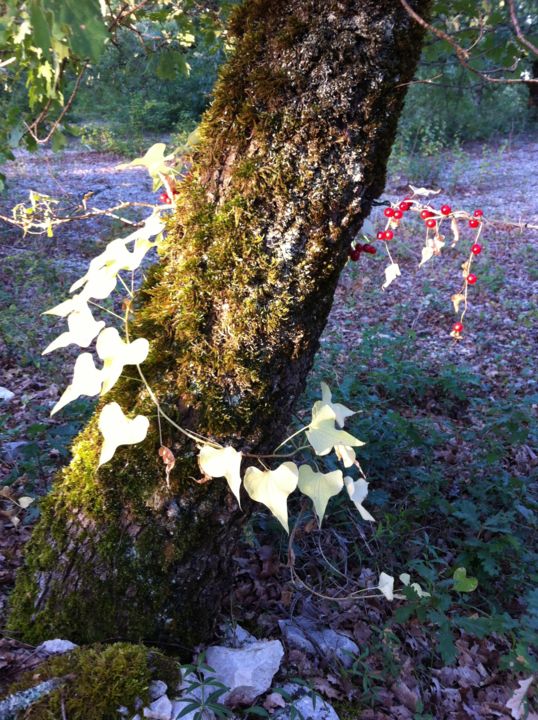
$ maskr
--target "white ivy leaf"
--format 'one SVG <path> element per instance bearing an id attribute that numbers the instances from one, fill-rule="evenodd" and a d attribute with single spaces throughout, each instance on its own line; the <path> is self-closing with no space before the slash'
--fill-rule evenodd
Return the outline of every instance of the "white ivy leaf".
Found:
<path id="1" fill-rule="evenodd" d="M 338 470 L 325 474 L 313 471 L 310 466 L 305 464 L 299 467 L 299 475 L 298 486 L 300 491 L 312 500 L 321 526 L 328 502 L 330 498 L 336 495 L 342 490 L 344 482 L 342 472 Z"/>
<path id="2" fill-rule="evenodd" d="M 170 170 L 166 165 L 166 161 L 173 159 L 173 154 L 165 156 L 166 145 L 163 143 L 156 143 L 150 147 L 142 157 L 135 159 L 128 163 L 120 164 L 117 169 L 125 169 L 131 167 L 142 166 L 146 168 L 152 177 L 158 176 L 160 174 L 169 174 Z"/>
<path id="3" fill-rule="evenodd" d="M 388 601 L 392 601 L 394 598 L 394 594 L 393 590 L 394 586 L 394 578 L 387 574 L 383 572 L 380 575 L 378 588 Z"/>
<path id="4" fill-rule="evenodd" d="M 331 406 L 324 403 L 316 402 L 312 411 L 312 421 L 306 433 L 307 438 L 318 456 L 329 454 L 335 445 L 356 446 L 361 446 L 365 444 L 354 437 L 347 432 L 335 428 L 336 415 Z"/>
<path id="5" fill-rule="evenodd" d="M 432 247 L 427 246 L 422 248 L 422 255 L 421 260 L 419 264 L 419 268 L 420 267 L 433 257 L 434 253 L 434 251 L 433 247 Z"/>
<path id="6" fill-rule="evenodd" d="M 375 520 L 369 512 L 362 505 L 368 494 L 368 484 L 364 479 L 360 478 L 356 481 L 347 475 L 344 480 L 347 491 L 350 498 L 357 508 L 362 518 L 368 521 L 375 522 Z"/>
<path id="7" fill-rule="evenodd" d="M 137 339 L 130 343 L 123 342 L 117 329 L 112 327 L 107 327 L 98 335 L 96 346 L 97 353 L 104 362 L 102 373 L 103 384 L 101 394 L 105 394 L 114 386 L 121 374 L 125 365 L 140 365 L 147 357 L 149 350 L 149 341 L 144 338 Z"/>
<path id="8" fill-rule="evenodd" d="M 63 302 L 49 310 L 43 312 L 44 315 L 52 315 L 62 317 L 66 317 L 72 312 L 76 310 L 80 311 L 82 309 L 87 305 L 87 299 L 81 293 Z"/>
<path id="9" fill-rule="evenodd" d="M 112 265 L 107 265 L 89 274 L 86 280 L 82 294 L 85 298 L 102 300 L 110 296 L 117 284 L 117 275 L 118 269 Z"/>
<path id="10" fill-rule="evenodd" d="M 356 454 L 352 447 L 344 445 L 335 445 L 334 450 L 337 457 L 343 464 L 345 468 L 350 468 L 355 464 L 356 460 Z"/>
<path id="11" fill-rule="evenodd" d="M 63 333 L 57 338 L 49 344 L 42 354 L 45 355 L 59 348 L 67 347 L 71 344 L 75 344 L 82 348 L 88 347 L 93 340 L 105 326 L 105 321 L 95 321 L 91 311 L 87 304 L 82 304 L 80 309 L 72 311 L 67 318 L 69 331 Z"/>
<path id="12" fill-rule="evenodd" d="M 441 191 L 441 189 L 435 190 L 419 187 L 418 188 L 411 185 L 409 186 L 415 196 L 416 195 L 425 197 L 438 195 Z"/>
<path id="13" fill-rule="evenodd" d="M 460 236 L 459 229 L 457 221 L 455 217 L 451 217 L 451 228 L 453 235 L 453 241 L 452 246 L 455 246 L 459 240 Z"/>
<path id="14" fill-rule="evenodd" d="M 394 280 L 401 275 L 398 263 L 392 263 L 385 268 L 385 281 L 382 286 L 383 289 L 387 289 Z"/>
<path id="15" fill-rule="evenodd" d="M 147 417 L 138 414 L 133 420 L 126 417 L 118 403 L 114 402 L 104 406 L 100 415 L 98 425 L 104 439 L 99 462 L 99 467 L 111 460 L 119 446 L 136 444 L 142 442 L 145 438 L 147 434 L 149 426 L 149 421 Z"/>
<path id="16" fill-rule="evenodd" d="M 295 463 L 285 462 L 275 470 L 262 471 L 252 466 L 246 469 L 244 480 L 244 487 L 251 498 L 266 505 L 287 531 L 289 534 L 287 503 L 287 497 L 297 488 L 299 471 Z"/>
<path id="17" fill-rule="evenodd" d="M 399 578 L 403 585 L 411 587 L 416 593 L 420 598 L 425 597 L 430 597 L 430 593 L 423 591 L 419 583 L 411 583 L 411 576 L 407 573 L 401 573 Z"/>
<path id="18" fill-rule="evenodd" d="M 92 355 L 89 353 L 83 353 L 77 357 L 74 368 L 73 379 L 51 411 L 51 417 L 69 403 L 77 399 L 81 396 L 94 396 L 99 394 L 103 380 L 102 371 L 96 368 L 94 362 Z"/>
<path id="19" fill-rule="evenodd" d="M 332 394 L 329 387 L 325 382 L 321 382 L 322 402 L 323 403 L 330 406 L 335 414 L 336 422 L 343 429 L 345 423 L 345 419 L 355 414 L 357 414 L 342 404 L 332 402 Z"/>
<path id="20" fill-rule="evenodd" d="M 28 508 L 34 501 L 34 498 L 27 496 L 23 496 L 19 498 L 18 497 L 17 502 L 20 507 L 24 509 Z"/>
<path id="21" fill-rule="evenodd" d="M 218 448 L 214 448 L 208 445 L 203 445 L 200 451 L 198 460 L 201 470 L 207 475 L 213 478 L 225 477 L 232 492 L 236 498 L 241 508 L 240 493 L 241 479 L 240 468 L 243 455 L 232 447 Z"/>

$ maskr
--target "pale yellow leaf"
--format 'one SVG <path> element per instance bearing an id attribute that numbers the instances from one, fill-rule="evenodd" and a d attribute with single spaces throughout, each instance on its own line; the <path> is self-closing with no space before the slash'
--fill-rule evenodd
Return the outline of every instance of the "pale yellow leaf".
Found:
<path id="1" fill-rule="evenodd" d="M 399 265 L 395 263 L 391 263 L 390 265 L 385 268 L 385 281 L 382 286 L 383 289 L 387 289 L 394 280 L 401 275 L 400 268 L 399 270 Z"/>
<path id="2" fill-rule="evenodd" d="M 263 471 L 253 466 L 247 468 L 244 478 L 244 487 L 251 498 L 266 505 L 289 533 L 287 502 L 288 496 L 296 489 L 298 482 L 298 468 L 293 462 L 285 462 L 276 469 Z"/>
<path id="3" fill-rule="evenodd" d="M 388 601 L 392 601 L 394 598 L 394 594 L 393 590 L 394 586 L 394 578 L 386 573 L 382 572 L 380 575 L 378 588 Z"/>
<path id="4" fill-rule="evenodd" d="M 111 460 L 119 446 L 136 444 L 142 442 L 145 438 L 147 434 L 149 426 L 149 421 L 147 417 L 139 415 L 132 419 L 126 417 L 118 403 L 114 402 L 106 405 L 102 410 L 99 419 L 98 425 L 103 437 L 103 443 L 99 463 L 99 467 Z"/>
<path id="5" fill-rule="evenodd" d="M 241 479 L 240 468 L 243 455 L 232 447 L 216 448 L 207 445 L 203 445 L 198 458 L 200 467 L 203 472 L 210 477 L 214 478 L 225 477 L 232 492 L 236 498 L 241 508 L 240 493 Z"/>
<path id="6" fill-rule="evenodd" d="M 140 365 L 147 357 L 149 350 L 149 342 L 144 338 L 137 339 L 130 343 L 123 342 L 116 328 L 108 327 L 101 332 L 97 339 L 96 347 L 97 353 L 104 362 L 102 373 L 103 382 L 101 394 L 105 394 L 114 386 L 121 374 L 125 365 Z"/>
<path id="7" fill-rule="evenodd" d="M 343 430 L 335 429 L 336 415 L 331 406 L 324 403 L 315 403 L 312 414 L 312 421 L 306 433 L 307 439 L 319 456 L 329 454 L 335 445 L 356 446 L 362 446 L 364 443 Z"/>
<path id="8" fill-rule="evenodd" d="M 322 473 L 313 471 L 310 466 L 305 464 L 299 467 L 299 475 L 298 486 L 300 491 L 312 499 L 319 521 L 320 526 L 321 526 L 328 502 L 330 498 L 338 494 L 342 489 L 344 484 L 343 479 L 342 472 L 338 470 L 328 473 Z"/>
<path id="9" fill-rule="evenodd" d="M 356 413 L 342 404 L 332 402 L 332 394 L 330 388 L 325 382 L 321 382 L 322 399 L 322 403 L 317 402 L 316 404 L 325 404 L 331 407 L 335 415 L 336 422 L 342 429 L 344 426 L 346 418 L 356 414 Z"/>
<path id="10" fill-rule="evenodd" d="M 335 445 L 334 448 L 335 453 L 338 458 L 343 464 L 345 468 L 350 468 L 355 464 L 356 460 L 356 454 L 352 447 L 344 445 Z"/>
<path id="11" fill-rule="evenodd" d="M 89 346 L 105 325 L 104 321 L 95 321 L 88 305 L 84 304 L 77 310 L 73 310 L 67 318 L 68 326 L 69 330 L 61 335 L 48 345 L 42 354 L 45 355 L 59 348 L 62 348 L 74 344 L 84 348 Z"/>
<path id="12" fill-rule="evenodd" d="M 346 489 L 351 500 L 355 505 L 360 514 L 363 519 L 371 522 L 375 522 L 375 520 L 371 514 L 363 507 L 363 503 L 368 494 L 368 483 L 362 477 L 355 481 L 347 475 L 344 479 Z"/>
<path id="13" fill-rule="evenodd" d="M 103 380 L 102 371 L 96 368 L 94 362 L 92 355 L 89 353 L 81 353 L 75 362 L 73 378 L 72 382 L 66 389 L 51 411 L 51 417 L 69 403 L 77 399 L 81 396 L 86 396 L 90 397 L 99 394 Z"/>

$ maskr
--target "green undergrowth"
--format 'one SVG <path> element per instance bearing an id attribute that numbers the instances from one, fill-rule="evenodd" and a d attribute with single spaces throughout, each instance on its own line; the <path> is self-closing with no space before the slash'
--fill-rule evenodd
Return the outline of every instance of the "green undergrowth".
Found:
<path id="1" fill-rule="evenodd" d="M 353 350 L 338 384 L 334 379 L 338 348 L 333 347 L 319 358 L 301 407 L 309 407 L 319 392 L 319 380 L 329 380 L 337 400 L 360 412 L 348 421 L 351 433 L 367 442 L 358 454 L 371 486 L 366 504 L 377 521 L 367 537 L 378 569 L 396 576 L 407 571 L 432 597 L 419 599 L 412 590 L 406 591 L 407 602 L 392 605 L 386 627 L 397 635 L 410 622 L 417 620 L 437 636 L 427 663 L 453 664 L 458 653 L 455 643 L 462 629 L 478 638 L 498 634 L 509 648 L 500 664 L 515 670 L 536 671 L 538 664 L 532 650 L 538 638 L 538 598 L 537 493 L 538 469 L 532 449 L 538 445 L 537 393 L 532 390 L 525 396 L 505 386 L 502 393 L 471 364 L 460 359 L 456 362 L 435 362 L 422 352 L 413 332 L 393 336 L 380 327 L 365 331 L 361 344 Z M 368 558 L 349 521 L 344 497 L 332 502 L 327 522 L 356 538 L 350 543 L 350 567 L 362 567 Z M 460 566 L 479 582 L 475 592 L 456 592 L 452 575 Z"/>

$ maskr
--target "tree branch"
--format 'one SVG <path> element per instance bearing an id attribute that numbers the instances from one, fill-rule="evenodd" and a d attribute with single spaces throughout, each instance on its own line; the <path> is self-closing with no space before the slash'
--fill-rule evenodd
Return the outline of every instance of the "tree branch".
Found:
<path id="1" fill-rule="evenodd" d="M 503 84 L 523 84 L 538 83 L 538 79 L 528 80 L 520 78 L 496 78 L 487 73 L 474 68 L 470 63 L 470 52 L 460 45 L 448 34 L 432 25 L 419 15 L 415 11 L 406 0 L 400 0 L 400 3 L 409 15 L 412 18 L 422 27 L 432 33 L 440 39 L 448 43 L 454 50 L 457 58 L 461 65 L 474 74 L 478 76 L 488 83 Z M 509 0 L 512 6 L 513 0 Z"/>
<path id="2" fill-rule="evenodd" d="M 523 33 L 519 24 L 516 12 L 515 4 L 514 0 L 508 0 L 509 9 L 510 13 L 510 18 L 515 31 L 516 36 L 520 43 L 526 47 L 529 51 L 538 56 L 538 48 L 533 44 L 529 41 Z"/>

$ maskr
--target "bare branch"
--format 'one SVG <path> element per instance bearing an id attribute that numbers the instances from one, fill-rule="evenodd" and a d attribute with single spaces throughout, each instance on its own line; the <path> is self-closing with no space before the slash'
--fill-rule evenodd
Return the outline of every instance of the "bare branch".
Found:
<path id="1" fill-rule="evenodd" d="M 461 65 L 474 74 L 478 76 L 488 83 L 503 84 L 529 84 L 538 83 L 538 79 L 534 79 L 530 80 L 521 78 L 496 78 L 487 73 L 474 68 L 470 63 L 470 56 L 469 51 L 464 48 L 455 41 L 454 38 L 438 28 L 435 27 L 422 18 L 409 4 L 406 0 L 400 0 L 400 3 L 409 15 L 421 26 L 432 33 L 440 39 L 448 43 L 454 50 L 457 58 Z"/>

